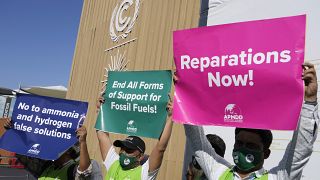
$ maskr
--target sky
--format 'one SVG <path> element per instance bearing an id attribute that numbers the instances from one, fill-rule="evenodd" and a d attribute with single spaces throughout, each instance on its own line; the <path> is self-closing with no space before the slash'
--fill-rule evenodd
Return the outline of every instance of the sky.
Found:
<path id="1" fill-rule="evenodd" d="M 83 0 L 1 0 L 0 5 L 0 87 L 15 89 L 19 88 L 20 83 L 22 87 L 39 86 L 54 86 L 61 85 L 67 87 L 69 79 L 73 57 L 81 15 Z"/>

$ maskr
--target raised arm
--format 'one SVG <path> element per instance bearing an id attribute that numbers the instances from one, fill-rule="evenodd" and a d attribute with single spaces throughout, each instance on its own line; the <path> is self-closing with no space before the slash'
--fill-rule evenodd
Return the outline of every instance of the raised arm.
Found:
<path id="1" fill-rule="evenodd" d="M 304 99 L 305 101 L 302 107 L 298 128 L 294 133 L 292 140 L 287 147 L 285 154 L 279 165 L 280 170 L 276 173 L 285 173 L 292 179 L 301 179 L 303 169 L 309 160 L 313 150 L 313 145 L 317 137 L 317 130 L 319 123 L 318 109 L 317 100 L 317 81 L 315 68 L 311 63 L 306 63 L 302 66 L 304 67 L 304 72 L 302 78 L 305 82 L 305 94 Z M 286 171 L 282 171 L 282 169 Z"/>
<path id="2" fill-rule="evenodd" d="M 100 150 L 103 161 L 105 160 L 108 152 L 112 146 L 112 143 L 110 139 L 109 134 L 108 132 L 104 132 L 99 130 L 97 130 L 97 136 L 99 143 Z M 104 98 L 102 96 L 98 99 L 97 106 L 97 111 L 98 113 L 100 108 L 101 110 L 101 105 L 105 102 Z"/>
<path id="3" fill-rule="evenodd" d="M 221 165 L 228 167 L 231 167 L 231 164 L 223 158 L 218 155 L 207 139 L 204 133 L 203 127 L 199 126 L 189 125 L 185 124 L 184 127 L 187 139 L 190 143 L 196 156 L 195 156 L 198 163 L 208 179 L 213 179 L 214 173 L 215 170 Z"/>
<path id="4" fill-rule="evenodd" d="M 302 110 L 301 115 L 299 127 L 298 131 L 294 133 L 294 139 L 296 139 L 296 142 L 292 142 L 295 148 L 292 162 L 291 167 L 289 174 L 290 179 L 300 179 L 302 175 L 303 168 L 305 167 L 308 162 L 313 151 L 313 145 L 317 137 L 318 128 L 319 122 L 318 110 L 317 99 L 317 90 L 318 86 L 317 82 L 316 71 L 314 65 L 309 63 L 306 63 L 303 65 L 304 71 L 302 79 L 304 80 L 305 84 L 305 98 L 304 96 L 305 103 Z"/>
<path id="5" fill-rule="evenodd" d="M 88 169 L 90 165 L 91 164 L 89 155 L 86 142 L 87 131 L 85 126 L 81 126 L 83 127 L 78 128 L 76 132 L 77 132 L 77 136 L 79 137 L 80 149 L 80 156 L 79 171 L 83 172 L 84 171 Z"/>
<path id="6" fill-rule="evenodd" d="M 167 106 L 168 113 L 168 117 L 163 131 L 159 140 L 156 145 L 153 149 L 150 155 L 149 160 L 149 172 L 152 172 L 160 168 L 163 158 L 164 154 L 171 136 L 172 128 L 173 124 L 172 117 L 172 104 L 170 101 Z"/>
<path id="7" fill-rule="evenodd" d="M 101 155 L 103 160 L 105 160 L 108 152 L 112 146 L 111 139 L 110 141 L 109 133 L 101 131 L 97 131 L 97 135 L 99 143 Z"/>
<path id="8" fill-rule="evenodd" d="M 198 126 L 192 125 L 184 124 L 184 127 L 187 140 L 189 141 L 192 147 L 193 151 L 203 151 L 214 157 L 217 155 L 215 151 L 209 142 L 206 137 L 202 126 Z"/>

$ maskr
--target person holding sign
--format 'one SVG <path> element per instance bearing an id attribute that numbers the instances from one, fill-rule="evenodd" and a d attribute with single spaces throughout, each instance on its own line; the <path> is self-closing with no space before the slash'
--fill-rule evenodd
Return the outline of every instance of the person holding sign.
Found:
<path id="1" fill-rule="evenodd" d="M 46 168 L 40 173 L 41 175 L 37 178 L 40 180 L 50 179 L 65 180 L 87 180 L 91 179 L 94 180 L 98 180 L 102 179 L 101 175 L 101 171 L 99 166 L 97 162 L 93 160 L 91 162 L 88 152 L 86 142 L 86 136 L 87 132 L 85 126 L 81 126 L 83 127 L 78 128 L 76 132 L 79 139 L 80 147 L 80 160 L 79 164 L 75 160 L 78 156 L 74 147 L 74 146 L 65 151 L 61 156 L 50 165 Z M 6 118 L 4 125 L 5 129 L 12 128 L 11 118 Z"/>
<path id="2" fill-rule="evenodd" d="M 232 156 L 234 160 L 235 165 L 232 165 L 223 158 L 217 155 L 214 148 L 213 149 L 205 137 L 204 132 L 202 127 L 188 125 L 184 125 L 187 138 L 189 139 L 196 153 L 196 159 L 203 170 L 208 179 L 222 180 L 255 179 L 263 180 L 272 179 L 300 179 L 302 175 L 302 171 L 309 159 L 312 153 L 312 148 L 317 136 L 319 121 L 317 99 L 317 81 L 315 67 L 309 63 L 305 63 L 303 66 L 304 71 L 302 75 L 305 85 L 305 90 L 304 103 L 301 111 L 298 129 L 294 132 L 293 137 L 287 148 L 284 156 L 278 165 L 278 166 L 268 171 L 263 168 L 264 160 L 268 158 L 271 152 L 269 148 L 272 142 L 272 134 L 270 130 L 251 129 L 241 128 L 236 128 L 235 133 L 235 142 Z"/>
<path id="3" fill-rule="evenodd" d="M 99 142 L 101 154 L 104 161 L 104 164 L 107 170 L 106 179 L 111 180 L 121 180 L 127 178 L 134 180 L 145 180 L 156 179 L 157 174 L 162 162 L 163 157 L 169 141 L 171 135 L 173 123 L 172 120 L 172 106 L 170 101 L 167 106 L 168 113 L 168 117 L 163 131 L 161 135 L 159 140 L 156 145 L 153 149 L 148 159 L 144 164 L 140 163 L 144 160 L 145 145 L 144 141 L 140 138 L 136 136 L 129 136 L 124 140 L 116 140 L 112 145 L 108 132 L 97 131 L 97 135 Z M 118 155 L 115 150 L 115 147 L 119 147 L 120 151 Z M 104 103 L 104 99 L 100 99 L 100 103 Z M 99 103 L 98 109 L 100 105 Z"/>
<path id="4" fill-rule="evenodd" d="M 85 126 L 81 126 L 83 127 L 78 128 L 76 132 L 79 139 L 80 147 L 80 159 L 79 163 L 75 177 L 75 180 L 102 180 L 102 176 L 101 169 L 97 161 L 93 160 L 90 161 L 90 159 L 87 147 L 86 141 L 87 131 Z"/>

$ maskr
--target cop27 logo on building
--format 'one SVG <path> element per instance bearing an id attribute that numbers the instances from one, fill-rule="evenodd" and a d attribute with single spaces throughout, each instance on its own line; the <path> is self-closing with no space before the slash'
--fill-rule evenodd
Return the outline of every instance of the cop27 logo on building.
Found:
<path id="1" fill-rule="evenodd" d="M 116 42 L 120 39 L 119 38 L 125 39 L 131 31 L 133 27 L 138 16 L 139 10 L 140 0 L 121 0 L 123 1 L 119 4 L 121 5 L 117 4 L 117 5 L 113 11 L 110 24 L 110 35 L 112 40 Z M 124 15 L 124 12 L 128 10 L 128 9 L 132 7 L 132 9 L 134 4 L 134 11 L 133 15 L 128 17 Z"/>
<path id="2" fill-rule="evenodd" d="M 243 115 L 242 115 L 240 107 L 235 104 L 229 104 L 225 107 L 225 111 L 224 120 L 226 122 L 243 122 Z"/>

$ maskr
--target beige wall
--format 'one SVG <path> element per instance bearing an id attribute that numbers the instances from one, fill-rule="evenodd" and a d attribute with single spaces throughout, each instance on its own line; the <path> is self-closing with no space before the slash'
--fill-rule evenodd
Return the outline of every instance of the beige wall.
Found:
<path id="1" fill-rule="evenodd" d="M 170 69 L 174 69 L 172 46 L 172 30 L 196 27 L 198 23 L 200 1 L 192 0 L 140 0 L 139 14 L 134 26 L 126 39 L 113 42 L 110 38 L 109 34 L 110 20 L 114 9 L 117 3 L 122 2 L 122 0 L 84 0 L 84 4 L 81 19 L 69 83 L 67 98 L 86 101 L 90 102 L 87 116 L 86 125 L 89 132 L 87 140 L 91 157 L 102 163 L 94 128 L 96 116 L 95 103 L 101 90 L 105 72 L 104 68 L 108 66 L 111 62 L 111 56 L 115 56 L 119 51 L 119 54 L 124 54 L 129 61 L 128 70 L 149 70 Z M 183 165 L 183 159 L 185 138 L 182 126 L 175 124 L 170 143 L 165 155 L 158 179 L 181 179 L 181 172 Z M 145 139 L 147 146 L 147 153 L 150 154 L 152 148 L 155 144 L 157 140 Z M 130 43 L 106 52 L 105 50 L 137 37 L 137 39 Z M 124 13 L 124 17 L 134 13 L 134 6 L 132 6 Z M 113 135 L 112 139 L 125 137 L 118 135 Z"/>

